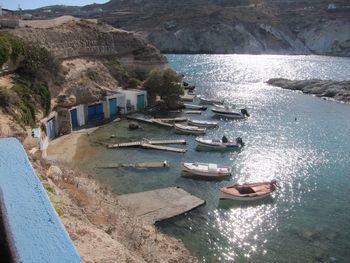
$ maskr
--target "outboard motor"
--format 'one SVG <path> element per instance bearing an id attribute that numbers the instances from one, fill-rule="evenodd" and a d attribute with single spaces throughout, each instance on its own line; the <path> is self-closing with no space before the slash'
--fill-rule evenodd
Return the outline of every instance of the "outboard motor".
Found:
<path id="1" fill-rule="evenodd" d="M 243 147 L 245 145 L 241 137 L 237 137 L 236 139 L 236 143 L 242 146 Z"/>
<path id="2" fill-rule="evenodd" d="M 247 116 L 248 118 L 250 115 L 246 109 L 241 109 L 241 112 L 242 114 Z"/>

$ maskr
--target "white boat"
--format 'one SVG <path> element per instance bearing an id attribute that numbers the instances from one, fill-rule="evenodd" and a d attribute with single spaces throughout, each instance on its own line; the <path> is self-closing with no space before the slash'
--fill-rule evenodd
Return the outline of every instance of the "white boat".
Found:
<path id="1" fill-rule="evenodd" d="M 276 190 L 276 181 L 275 180 L 268 182 L 252 183 L 236 184 L 229 186 L 224 187 L 220 189 L 220 199 L 228 199 L 242 201 L 251 201 L 256 200 L 267 197 L 268 196 L 273 192 Z"/>
<path id="2" fill-rule="evenodd" d="M 217 127 L 218 126 L 218 122 L 213 121 L 199 120 L 193 120 L 189 119 L 188 122 L 188 124 L 200 127 L 211 128 Z"/>
<path id="3" fill-rule="evenodd" d="M 221 139 L 211 139 L 200 137 L 198 137 L 195 139 L 199 146 L 212 149 L 223 150 L 233 150 L 238 149 L 244 146 L 244 144 L 241 138 L 239 137 L 234 140 L 236 141 L 228 141 L 226 142 Z"/>
<path id="4" fill-rule="evenodd" d="M 234 119 L 243 119 L 247 116 L 248 117 L 250 116 L 247 110 L 246 109 L 236 110 L 226 108 L 216 107 L 210 110 L 216 115 L 226 117 Z"/>
<path id="5" fill-rule="evenodd" d="M 207 108 L 207 107 L 199 105 L 189 104 L 184 104 L 184 105 L 186 109 L 199 110 L 206 110 Z"/>
<path id="6" fill-rule="evenodd" d="M 228 176 L 232 175 L 231 174 L 231 169 L 230 167 L 222 166 L 218 166 L 217 164 L 211 163 L 198 163 L 194 162 L 196 163 L 184 163 L 182 164 L 183 168 L 183 171 L 185 171 L 192 174 L 207 177 L 216 178 L 220 178 Z"/>
<path id="7" fill-rule="evenodd" d="M 224 100 L 218 100 L 206 98 L 202 96 L 197 96 L 199 99 L 201 104 L 212 105 L 216 104 L 219 105 L 224 103 Z"/>
<path id="8" fill-rule="evenodd" d="M 206 130 L 205 128 L 200 128 L 196 126 L 184 125 L 176 123 L 174 123 L 175 131 L 188 134 L 203 134 L 207 131 Z"/>

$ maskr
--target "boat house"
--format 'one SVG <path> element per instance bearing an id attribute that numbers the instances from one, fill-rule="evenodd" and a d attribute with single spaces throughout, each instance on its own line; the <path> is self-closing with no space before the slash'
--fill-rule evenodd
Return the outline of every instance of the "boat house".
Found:
<path id="1" fill-rule="evenodd" d="M 131 90 L 123 90 L 122 93 L 125 94 L 126 100 L 126 113 L 143 110 L 144 109 L 147 107 L 147 91 L 143 90 L 133 89 L 129 89 Z"/>
<path id="2" fill-rule="evenodd" d="M 107 118 L 113 118 L 119 115 L 122 115 L 126 113 L 126 97 L 124 93 L 119 92 L 114 94 L 113 94 L 106 97 L 107 106 L 106 117 Z"/>

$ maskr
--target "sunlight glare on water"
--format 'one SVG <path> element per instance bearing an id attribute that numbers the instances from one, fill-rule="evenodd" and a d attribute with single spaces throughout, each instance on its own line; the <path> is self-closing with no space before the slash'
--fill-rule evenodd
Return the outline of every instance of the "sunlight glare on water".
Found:
<path id="1" fill-rule="evenodd" d="M 242 150 L 225 153 L 197 151 L 194 137 L 174 134 L 172 130 L 142 124 L 142 130 L 130 132 L 127 128 L 127 123 L 114 123 L 97 130 L 89 138 L 95 149 L 96 154 L 90 156 L 85 165 L 87 170 L 95 172 L 97 179 L 111 186 L 116 193 L 136 192 L 170 186 L 179 186 L 206 201 L 206 205 L 191 212 L 157 224 L 162 231 L 182 240 L 187 248 L 203 262 L 327 262 L 331 261 L 346 262 L 349 256 L 350 238 L 350 207 L 348 191 L 350 187 L 350 105 L 321 100 L 315 97 L 270 86 L 265 83 L 269 78 L 281 77 L 291 79 L 302 79 L 315 78 L 341 80 L 350 79 L 350 59 L 343 58 L 308 56 L 235 55 L 167 55 L 171 67 L 186 75 L 186 81 L 195 85 L 198 94 L 218 99 L 225 99 L 226 104 L 233 104 L 238 108 L 246 108 L 251 116 L 242 122 L 215 118 L 209 110 L 198 116 L 189 116 L 196 119 L 214 119 L 219 121 L 219 128 L 208 130 L 206 137 L 221 138 L 224 134 L 231 138 L 242 137 L 245 144 Z M 244 204 L 230 201 L 219 201 L 219 189 L 228 184 L 271 180 L 276 178 L 279 188 L 271 197 L 258 202 Z M 149 138 L 187 139 L 186 155 L 138 149 L 108 150 L 100 145 L 127 139 L 137 140 L 145 137 Z M 202 181 L 181 177 L 181 162 L 214 162 L 232 167 L 232 177 L 227 181 Z M 167 159 L 171 167 L 166 172 L 144 171 L 104 171 L 94 169 L 95 164 L 102 161 L 135 162 Z M 115 139 L 110 139 L 110 134 L 117 134 Z"/>

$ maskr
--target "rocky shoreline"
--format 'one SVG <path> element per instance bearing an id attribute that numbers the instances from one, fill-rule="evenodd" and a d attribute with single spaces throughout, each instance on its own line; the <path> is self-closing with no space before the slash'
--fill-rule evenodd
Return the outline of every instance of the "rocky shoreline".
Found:
<path id="1" fill-rule="evenodd" d="M 339 101 L 343 102 L 350 103 L 350 81 L 344 81 L 322 80 L 318 79 L 300 80 L 290 80 L 282 78 L 273 78 L 266 81 L 270 85 L 280 87 L 284 89 L 294 90 L 301 91 L 306 94 L 312 94 L 318 97 L 333 99 Z"/>

